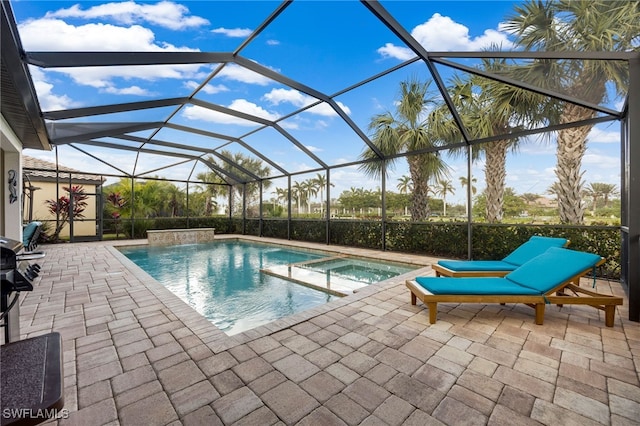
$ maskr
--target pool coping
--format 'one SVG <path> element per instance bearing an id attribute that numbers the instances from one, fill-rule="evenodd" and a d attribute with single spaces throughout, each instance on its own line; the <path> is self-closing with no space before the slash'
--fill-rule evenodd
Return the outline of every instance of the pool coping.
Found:
<path id="1" fill-rule="evenodd" d="M 433 275 L 430 265 L 435 259 L 422 255 L 414 255 L 400 254 L 404 260 L 395 262 L 420 266 L 419 268 L 378 283 L 370 284 L 348 295 L 268 323 L 234 335 L 228 335 L 146 272 L 125 256 L 118 248 L 130 246 L 149 246 L 146 239 L 117 241 L 105 248 L 133 275 L 139 279 L 183 323 L 198 332 L 202 339 L 214 353 L 219 353 L 234 347 L 275 333 L 360 300 L 382 290 L 419 275 Z M 323 245 L 316 243 L 284 240 L 233 234 L 217 234 L 215 240 L 230 240 L 247 241 L 313 251 L 332 252 L 356 258 L 378 260 L 381 253 L 388 257 L 389 252 L 377 250 L 358 249 L 358 254 L 354 255 L 351 247 Z"/>

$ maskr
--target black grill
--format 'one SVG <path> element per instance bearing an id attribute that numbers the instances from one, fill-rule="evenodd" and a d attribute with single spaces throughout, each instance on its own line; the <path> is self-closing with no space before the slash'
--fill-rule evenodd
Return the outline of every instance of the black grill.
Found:
<path id="1" fill-rule="evenodd" d="M 30 261 L 43 258 L 45 253 L 39 252 L 23 253 L 23 246 L 21 242 L 0 236 L 0 255 L 1 259 L 0 274 L 1 281 L 0 288 L 0 327 L 4 328 L 4 343 L 15 341 L 20 339 L 19 322 L 19 305 L 18 300 L 20 291 L 33 291 L 33 280 L 37 277 L 41 267 L 36 263 L 31 264 Z"/>

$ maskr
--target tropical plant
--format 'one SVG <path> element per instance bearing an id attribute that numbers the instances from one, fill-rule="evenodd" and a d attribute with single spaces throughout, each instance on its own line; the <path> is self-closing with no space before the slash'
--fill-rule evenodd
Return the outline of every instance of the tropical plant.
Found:
<path id="1" fill-rule="evenodd" d="M 233 207 L 237 204 L 234 201 L 234 194 L 240 197 L 245 193 L 246 207 L 247 212 L 255 214 L 258 208 L 257 206 L 259 198 L 260 185 L 248 172 L 258 177 L 262 177 L 270 175 L 271 171 L 270 167 L 263 164 L 261 160 L 250 157 L 242 153 L 233 153 L 224 149 L 219 154 L 230 161 L 221 160 L 211 155 L 207 156 L 207 161 L 211 163 L 216 164 L 219 169 L 227 172 L 229 176 L 233 176 L 248 183 L 233 185 L 234 190 L 231 193 L 231 202 Z M 206 182 L 219 183 L 224 181 L 218 172 L 212 172 L 211 179 Z M 263 191 L 267 191 L 271 184 L 270 180 L 264 180 L 262 184 Z"/>
<path id="2" fill-rule="evenodd" d="M 474 183 L 477 183 L 477 178 L 473 177 L 472 177 L 470 181 L 471 181 L 471 187 L 470 185 L 471 195 L 474 197 L 477 191 L 477 188 Z M 458 178 L 463 189 L 469 186 L 469 179 L 466 177 L 462 176 Z M 468 198 L 469 197 L 465 196 L 465 213 L 468 214 L 469 210 L 468 202 Z"/>
<path id="3" fill-rule="evenodd" d="M 517 217 L 526 209 L 526 205 L 521 196 L 518 196 L 513 188 L 506 187 L 504 191 L 504 211 L 506 216 L 511 217 Z M 487 201 L 486 192 L 484 191 L 476 197 L 473 209 L 476 216 L 487 219 L 485 215 L 487 211 L 486 206 Z"/>
<path id="4" fill-rule="evenodd" d="M 528 205 L 535 202 L 538 198 L 540 198 L 538 194 L 530 193 L 525 193 L 521 195 L 522 198 L 527 204 Z"/>
<path id="5" fill-rule="evenodd" d="M 306 202 L 307 206 L 307 213 L 311 214 L 311 203 L 312 197 L 316 195 L 318 191 L 315 181 L 312 179 L 307 179 L 300 184 L 301 188 L 304 193 L 304 198 Z"/>
<path id="6" fill-rule="evenodd" d="M 52 236 L 53 241 L 58 241 L 60 233 L 66 224 L 72 219 L 84 217 L 83 213 L 88 205 L 86 201 L 88 198 L 82 185 L 73 185 L 62 189 L 69 194 L 61 196 L 57 199 L 49 199 L 44 202 L 51 214 L 56 215 L 57 221 L 56 227 Z"/>
<path id="7" fill-rule="evenodd" d="M 452 78 L 449 93 L 453 103 L 459 112 L 464 126 L 470 138 L 477 139 L 505 135 L 504 139 L 499 139 L 473 146 L 472 152 L 473 160 L 478 160 L 483 154 L 485 159 L 484 172 L 485 176 L 486 218 L 490 223 L 501 222 L 503 215 L 503 209 L 506 174 L 506 159 L 508 151 L 517 151 L 519 139 L 507 137 L 513 131 L 547 120 L 551 112 L 548 108 L 541 108 L 542 97 L 532 92 L 476 75 L 471 75 L 464 79 L 457 75 Z M 430 114 L 429 123 L 433 134 L 449 143 L 461 142 L 463 137 L 457 123 L 452 118 L 448 105 L 444 104 Z M 497 75 L 509 76 L 512 72 L 513 67 L 508 65 L 505 59 L 483 59 L 479 69 Z M 468 150 L 452 149 L 452 155 L 466 154 Z"/>
<path id="8" fill-rule="evenodd" d="M 305 196 L 304 187 L 299 181 L 295 181 L 291 186 L 291 197 L 296 200 L 297 210 L 297 214 L 300 215 L 301 213 L 301 203 L 305 201 Z"/>
<path id="9" fill-rule="evenodd" d="M 320 201 L 320 209 L 321 217 L 324 217 L 324 209 L 326 202 L 324 196 L 324 192 L 328 182 L 325 174 L 317 173 L 316 178 L 313 180 L 317 188 L 317 193 L 319 193 Z M 332 182 L 329 186 L 333 187 L 335 186 Z"/>
<path id="10" fill-rule="evenodd" d="M 113 220 L 116 233 L 116 240 L 119 236 L 121 221 L 121 209 L 126 205 L 126 201 L 119 192 L 112 192 L 107 196 L 107 200 L 111 208 L 111 216 Z"/>
<path id="11" fill-rule="evenodd" d="M 411 177 L 406 175 L 402 175 L 398 180 L 397 188 L 401 194 L 407 194 L 413 192 L 413 186 Z M 408 203 L 404 205 L 404 215 L 407 217 Z"/>
<path id="12" fill-rule="evenodd" d="M 517 36 L 516 45 L 527 50 L 546 51 L 620 51 L 637 50 L 640 31 L 640 8 L 637 1 L 611 0 L 571 1 L 529 0 L 523 4 L 516 6 L 513 14 L 508 18 L 504 28 Z M 607 85 L 614 86 L 618 94 L 625 93 L 629 77 L 625 61 L 607 61 L 572 59 L 560 60 L 538 59 L 521 68 L 521 78 L 525 81 L 596 105 L 607 99 Z M 558 179 L 557 193 L 561 223 L 583 224 L 585 206 L 582 200 L 582 161 L 586 148 L 586 139 L 593 125 L 560 129 L 557 133 L 557 163 L 555 171 Z M 571 123 L 596 117 L 597 111 L 574 103 L 559 103 L 560 113 L 559 124 Z"/>
<path id="13" fill-rule="evenodd" d="M 435 148 L 437 141 L 430 134 L 426 118 L 428 109 L 436 105 L 437 98 L 429 92 L 430 81 L 423 83 L 414 78 L 400 82 L 400 92 L 395 115 L 390 112 L 374 116 L 369 125 L 369 131 L 373 132 L 371 141 L 387 160 L 382 160 L 369 146 L 360 156 L 360 160 L 367 160 L 359 167 L 366 174 L 377 178 L 388 171 L 387 167 L 392 167 L 396 159 L 395 155 L 402 153 Z M 412 221 L 426 220 L 429 215 L 428 199 L 429 195 L 429 182 L 446 176 L 449 168 L 437 152 L 426 152 L 419 154 L 414 154 L 406 156 L 413 185 L 413 196 L 410 208 Z"/>
<path id="14" fill-rule="evenodd" d="M 455 194 L 455 190 L 453 186 L 451 181 L 442 179 L 437 182 L 434 189 L 435 195 L 438 195 L 442 197 L 443 205 L 443 216 L 446 216 L 446 207 L 447 205 L 446 200 L 447 194 L 451 194 L 451 195 Z"/>
<path id="15" fill-rule="evenodd" d="M 607 207 L 609 203 L 609 198 L 613 195 L 617 195 L 616 184 L 599 183 L 595 182 L 589 184 L 584 190 L 584 194 L 592 199 L 592 214 L 595 216 L 598 205 L 598 201 L 602 196 L 603 202 L 603 207 Z"/>
<path id="16" fill-rule="evenodd" d="M 225 183 L 221 176 L 218 173 L 211 170 L 211 171 L 200 172 L 195 176 L 204 183 L 196 185 L 197 190 L 205 195 L 204 200 L 204 215 L 210 216 L 217 207 L 218 204 L 216 199 L 220 194 L 220 185 Z"/>

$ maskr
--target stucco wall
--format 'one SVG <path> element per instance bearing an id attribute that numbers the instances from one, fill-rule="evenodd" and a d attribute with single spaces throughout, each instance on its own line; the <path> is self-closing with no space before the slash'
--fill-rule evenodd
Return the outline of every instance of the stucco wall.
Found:
<path id="1" fill-rule="evenodd" d="M 33 220 L 46 221 L 50 220 L 52 221 L 48 228 L 52 233 L 55 227 L 56 214 L 51 214 L 46 206 L 45 201 L 51 199 L 56 199 L 56 182 L 39 182 L 31 178 L 31 184 L 39 189 L 33 192 Z M 83 213 L 84 218 L 74 220 L 74 236 L 94 236 L 97 234 L 96 229 L 96 195 L 90 195 L 86 201 L 88 205 Z M 96 190 L 96 185 L 83 184 L 82 186 L 87 194 L 95 194 Z M 69 186 L 68 182 L 59 184 L 58 197 L 69 194 L 62 188 Z M 60 233 L 60 237 L 64 238 L 69 237 L 69 226 L 67 223 Z M 28 222 L 28 206 L 29 200 L 27 199 L 25 204 L 24 219 Z"/>

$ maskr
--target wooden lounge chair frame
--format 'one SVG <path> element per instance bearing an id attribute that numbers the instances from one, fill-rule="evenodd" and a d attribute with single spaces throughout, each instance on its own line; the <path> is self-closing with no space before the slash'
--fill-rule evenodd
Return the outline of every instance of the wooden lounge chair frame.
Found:
<path id="1" fill-rule="evenodd" d="M 622 298 L 598 293 L 573 284 L 581 278 L 588 270 L 570 278 L 543 295 L 497 295 L 475 294 L 462 295 L 458 294 L 434 294 L 413 280 L 407 280 L 406 285 L 411 293 L 411 304 L 416 305 L 418 298 L 428 307 L 430 324 L 436 324 L 438 303 L 479 303 L 483 304 L 496 303 L 522 303 L 535 309 L 535 322 L 538 326 L 543 324 L 546 304 L 555 304 L 559 306 L 566 304 L 588 305 L 605 312 L 605 323 L 607 327 L 614 327 L 615 306 L 624 304 Z M 602 259 L 596 266 L 601 265 L 606 259 Z M 573 293 L 568 295 L 567 291 Z"/>

